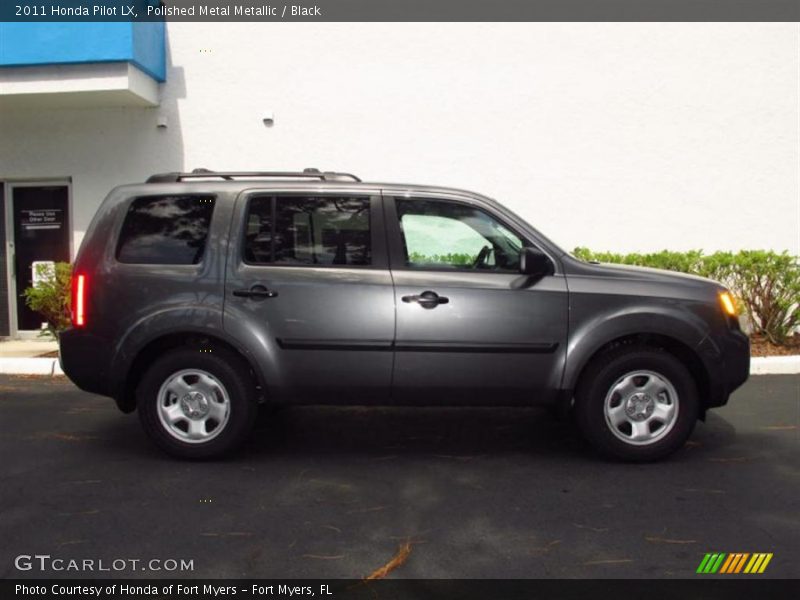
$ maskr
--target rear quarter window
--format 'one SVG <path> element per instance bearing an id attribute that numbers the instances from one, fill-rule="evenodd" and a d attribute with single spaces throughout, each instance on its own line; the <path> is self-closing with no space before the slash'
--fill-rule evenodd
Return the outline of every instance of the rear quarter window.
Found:
<path id="1" fill-rule="evenodd" d="M 161 195 L 135 198 L 128 209 L 121 229 L 116 251 L 116 259 L 121 263 L 138 264 L 191 265 L 200 263 L 203 258 L 215 201 L 214 197 L 198 195 Z"/>

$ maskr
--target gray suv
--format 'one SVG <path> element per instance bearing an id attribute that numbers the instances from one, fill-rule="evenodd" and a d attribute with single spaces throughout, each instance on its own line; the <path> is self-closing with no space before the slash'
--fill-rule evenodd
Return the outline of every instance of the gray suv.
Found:
<path id="1" fill-rule="evenodd" d="M 749 347 L 727 290 L 714 281 L 657 270 L 585 263 L 569 255 L 516 215 L 487 197 L 461 190 L 413 185 L 366 183 L 351 175 L 307 169 L 300 172 L 216 172 L 200 170 L 151 176 L 145 184 L 116 187 L 104 201 L 85 235 L 73 272 L 72 325 L 59 339 L 63 371 L 83 390 L 112 397 L 123 412 L 138 411 L 144 430 L 164 451 L 186 458 L 209 458 L 233 450 L 250 435 L 259 406 L 313 404 L 511 406 L 545 405 L 572 416 L 585 438 L 604 455 L 642 462 L 662 458 L 680 448 L 708 409 L 723 405 L 749 375 Z"/>

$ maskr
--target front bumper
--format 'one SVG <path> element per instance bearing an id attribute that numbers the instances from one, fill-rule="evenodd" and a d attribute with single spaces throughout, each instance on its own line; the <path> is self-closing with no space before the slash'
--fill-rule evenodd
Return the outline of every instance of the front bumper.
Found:
<path id="1" fill-rule="evenodd" d="M 706 337 L 698 348 L 707 368 L 708 378 L 708 395 L 705 408 L 710 408 L 722 406 L 726 404 L 730 395 L 748 379 L 750 370 L 750 347 L 749 338 L 739 329 L 732 328 L 723 334 Z"/>

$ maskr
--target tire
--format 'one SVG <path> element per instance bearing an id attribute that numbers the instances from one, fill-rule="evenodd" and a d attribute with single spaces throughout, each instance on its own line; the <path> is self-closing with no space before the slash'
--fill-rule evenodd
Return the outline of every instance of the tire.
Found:
<path id="1" fill-rule="evenodd" d="M 162 450 L 176 457 L 194 459 L 216 458 L 231 452 L 247 440 L 254 426 L 257 409 L 254 387 L 247 366 L 235 355 L 206 348 L 187 348 L 172 351 L 158 358 L 145 373 L 137 389 L 137 405 L 141 424 L 148 435 Z"/>
<path id="2" fill-rule="evenodd" d="M 665 458 L 682 447 L 692 432 L 697 419 L 699 402 L 696 383 L 687 368 L 675 356 L 657 348 L 638 346 L 621 346 L 605 353 L 592 361 L 582 376 L 575 395 L 574 415 L 577 426 L 584 437 L 593 447 L 605 456 L 632 462 L 647 462 Z"/>

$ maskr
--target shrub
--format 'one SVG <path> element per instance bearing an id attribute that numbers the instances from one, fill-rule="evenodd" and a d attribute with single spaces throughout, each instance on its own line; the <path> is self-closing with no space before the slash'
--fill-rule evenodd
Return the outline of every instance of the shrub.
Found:
<path id="1" fill-rule="evenodd" d="M 675 252 L 665 250 L 657 253 L 643 254 L 634 253 L 628 254 L 623 254 L 607 252 L 593 252 L 586 248 L 576 248 L 574 254 L 584 260 L 640 266 L 678 271 L 686 273 L 697 273 L 702 269 L 703 255 L 701 251 Z"/>
<path id="2" fill-rule="evenodd" d="M 727 274 L 729 287 L 739 299 L 746 313 L 760 333 L 776 344 L 784 344 L 800 325 L 800 269 L 797 258 L 788 254 L 762 251 L 742 251 L 727 260 L 722 256 L 720 272 Z"/>
<path id="3" fill-rule="evenodd" d="M 57 262 L 54 271 L 47 269 L 47 265 L 38 265 L 37 275 L 42 278 L 37 285 L 26 289 L 24 293 L 27 307 L 43 316 L 47 324 L 47 328 L 43 330 L 43 334 L 58 339 L 59 334 L 70 325 L 71 265 L 67 262 Z"/>
<path id="4" fill-rule="evenodd" d="M 756 250 L 745 250 L 737 253 L 721 252 L 706 254 L 698 250 L 683 252 L 664 251 L 647 254 L 623 254 L 604 252 L 593 252 L 586 248 L 575 248 L 575 256 L 584 260 L 625 264 L 665 269 L 700 275 L 720 282 L 731 290 L 756 333 L 763 335 L 774 344 L 785 344 L 790 336 L 800 327 L 800 264 L 797 257 L 784 252 Z"/>
<path id="5" fill-rule="evenodd" d="M 456 266 L 471 266 L 477 256 L 464 253 L 452 253 L 441 255 L 427 255 L 417 252 L 412 252 L 409 257 L 410 262 L 421 264 L 442 264 Z"/>

